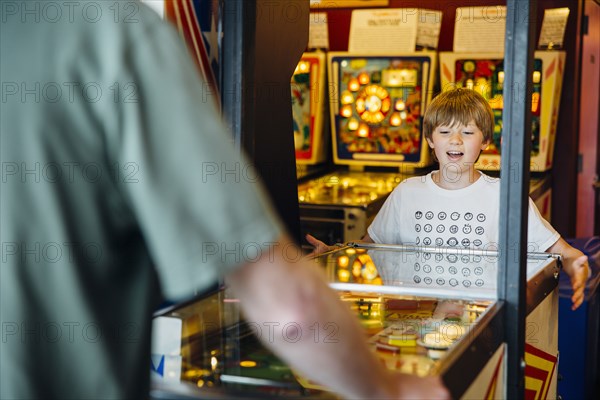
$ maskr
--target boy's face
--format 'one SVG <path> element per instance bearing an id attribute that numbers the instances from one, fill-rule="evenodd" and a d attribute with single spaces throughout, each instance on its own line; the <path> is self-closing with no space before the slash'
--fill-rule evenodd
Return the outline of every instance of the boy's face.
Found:
<path id="1" fill-rule="evenodd" d="M 482 132 L 472 119 L 466 126 L 458 122 L 447 125 L 440 125 L 433 131 L 431 139 L 427 139 L 429 146 L 433 149 L 438 160 L 441 168 L 451 163 L 457 166 L 462 170 L 466 170 L 472 168 L 482 150 L 488 146 L 489 142 L 484 140 Z"/>

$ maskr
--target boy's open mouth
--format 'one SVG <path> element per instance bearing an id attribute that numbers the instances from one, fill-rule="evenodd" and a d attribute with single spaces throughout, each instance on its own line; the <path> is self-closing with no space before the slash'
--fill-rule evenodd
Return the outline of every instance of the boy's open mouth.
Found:
<path id="1" fill-rule="evenodd" d="M 449 151 L 446 153 L 450 159 L 456 159 L 461 157 L 465 154 L 464 153 L 456 151 Z"/>

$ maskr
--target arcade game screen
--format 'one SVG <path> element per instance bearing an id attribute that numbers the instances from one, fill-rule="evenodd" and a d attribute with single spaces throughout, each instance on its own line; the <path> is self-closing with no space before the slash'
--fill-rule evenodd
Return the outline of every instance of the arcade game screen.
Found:
<path id="1" fill-rule="evenodd" d="M 386 165 L 396 165 L 400 162 L 417 166 L 426 166 L 429 162 L 429 151 L 421 133 L 422 115 L 431 97 L 435 63 L 435 53 L 422 52 L 403 56 L 363 56 L 345 53 L 329 53 L 330 79 L 334 96 L 331 103 L 332 136 L 334 143 L 334 157 L 337 164 Z"/>
<path id="2" fill-rule="evenodd" d="M 492 142 L 487 149 L 483 150 L 483 154 L 500 154 L 502 127 L 503 99 L 504 74 L 503 59 L 458 59 L 455 66 L 456 76 L 455 82 L 457 87 L 462 87 L 476 90 L 488 100 L 493 111 L 495 124 Z M 533 83 L 531 113 L 532 111 L 532 145 L 531 150 L 533 155 L 538 155 L 540 147 L 540 133 L 541 87 L 542 60 L 535 58 L 532 79 Z"/>
<path id="3" fill-rule="evenodd" d="M 524 97 L 525 85 L 520 83 L 508 83 L 505 78 L 503 54 L 493 53 L 482 54 L 442 52 L 440 56 L 440 66 L 441 90 L 448 90 L 458 87 L 473 89 L 483 95 L 489 102 L 494 114 L 495 125 L 491 144 L 481 154 L 476 166 L 481 169 L 490 170 L 499 170 L 503 125 L 503 111 L 504 107 L 503 90 L 508 84 L 516 99 Z M 531 102 L 531 171 L 539 172 L 551 169 L 561 93 L 565 53 L 560 51 L 536 51 L 533 62 Z"/>

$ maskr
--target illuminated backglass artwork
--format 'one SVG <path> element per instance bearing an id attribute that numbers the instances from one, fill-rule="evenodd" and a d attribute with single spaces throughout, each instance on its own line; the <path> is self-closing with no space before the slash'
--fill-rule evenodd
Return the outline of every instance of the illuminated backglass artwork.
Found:
<path id="1" fill-rule="evenodd" d="M 509 84 L 516 96 L 523 96 L 525 86 L 505 82 L 503 54 L 494 54 L 442 53 L 440 55 L 440 71 L 442 90 L 449 90 L 453 88 L 460 87 L 476 90 L 488 100 L 494 113 L 495 124 L 492 141 L 482 153 L 476 167 L 486 170 L 499 170 L 503 124 L 503 88 Z M 532 115 L 531 122 L 531 170 L 537 172 L 551 169 L 562 82 L 565 53 L 558 51 L 535 52 L 532 77 L 531 110 Z"/>
<path id="2" fill-rule="evenodd" d="M 297 164 L 316 164 L 326 160 L 326 143 L 323 133 L 323 117 L 325 110 L 325 54 L 321 52 L 309 52 L 304 53 L 295 70 L 291 82 L 291 92 L 293 127 L 296 160 Z"/>
<path id="3" fill-rule="evenodd" d="M 421 52 L 407 55 L 384 56 L 376 55 L 361 55 L 345 53 L 331 53 L 329 57 L 331 93 L 332 91 L 331 108 L 332 135 L 334 146 L 334 160 L 339 164 L 384 165 L 409 165 L 419 167 L 430 164 L 429 150 L 422 133 L 422 116 L 431 96 L 435 65 L 435 52 Z"/>

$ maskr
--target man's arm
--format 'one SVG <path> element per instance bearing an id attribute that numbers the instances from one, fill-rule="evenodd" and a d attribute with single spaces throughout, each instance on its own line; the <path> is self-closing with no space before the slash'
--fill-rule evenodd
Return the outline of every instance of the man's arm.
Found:
<path id="1" fill-rule="evenodd" d="M 562 257 L 564 271 L 569 275 L 571 282 L 573 292 L 572 301 L 572 310 L 577 309 L 582 303 L 584 299 L 584 292 L 589 273 L 589 269 L 587 257 L 579 250 L 569 245 L 564 239 L 561 238 L 546 251 L 552 253 L 560 253 Z"/>
<path id="2" fill-rule="evenodd" d="M 366 343 L 363 330 L 349 310 L 329 287 L 318 265 L 306 259 L 288 260 L 286 254 L 300 254 L 289 250 L 292 242 L 284 236 L 269 254 L 263 254 L 258 261 L 249 263 L 228 276 L 228 284 L 238 297 L 246 319 L 261 326 L 275 326 L 275 335 L 262 335 L 263 343 L 305 377 L 319 383 L 348 398 L 450 398 L 439 377 L 419 378 L 407 375 L 394 374 L 387 371 L 371 352 Z"/>

